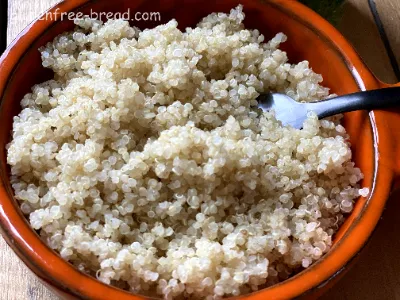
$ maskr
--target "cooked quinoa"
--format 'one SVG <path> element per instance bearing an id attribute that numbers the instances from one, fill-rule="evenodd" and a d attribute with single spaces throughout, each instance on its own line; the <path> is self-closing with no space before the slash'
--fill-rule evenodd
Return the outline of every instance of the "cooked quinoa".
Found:
<path id="1" fill-rule="evenodd" d="M 291 64 L 279 45 L 287 39 L 282 32 L 266 43 L 259 31 L 244 29 L 242 6 L 226 14 L 220 13 L 207 16 L 195 27 L 180 31 L 175 20 L 155 28 L 141 31 L 123 20 L 111 20 L 106 23 L 90 19 L 76 20 L 77 30 L 59 36 L 40 50 L 44 67 L 54 70 L 54 79 L 37 85 L 22 100 L 22 112 L 14 118 L 12 140 L 8 147 L 8 162 L 11 166 L 11 181 L 22 210 L 45 242 L 66 260 L 105 283 L 137 293 L 169 299 L 175 298 L 218 299 L 222 297 L 247 293 L 282 281 L 316 261 L 330 249 L 333 236 L 359 195 L 367 196 L 368 189 L 362 189 L 356 184 L 364 176 L 351 160 L 351 152 L 347 134 L 337 118 L 319 121 L 311 114 L 301 130 L 281 126 L 272 112 L 262 113 L 255 108 L 259 93 L 270 91 L 284 92 L 299 101 L 315 101 L 329 97 L 328 89 L 320 85 L 322 77 L 312 71 L 307 61 Z"/>

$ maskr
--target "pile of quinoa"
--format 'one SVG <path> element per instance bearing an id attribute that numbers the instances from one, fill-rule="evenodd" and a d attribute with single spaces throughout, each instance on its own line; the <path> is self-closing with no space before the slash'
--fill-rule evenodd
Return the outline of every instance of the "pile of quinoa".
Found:
<path id="1" fill-rule="evenodd" d="M 311 114 L 301 130 L 281 126 L 272 112 L 261 112 L 256 109 L 258 94 L 276 90 L 304 102 L 316 101 L 329 97 L 329 90 L 321 85 L 322 77 L 312 71 L 307 61 L 291 64 L 279 45 L 287 39 L 282 32 L 266 43 L 258 30 L 244 29 L 242 7 L 238 6 L 228 14 L 221 13 L 208 15 L 195 27 L 180 31 L 175 20 L 151 29 L 141 31 L 123 20 L 111 20 L 105 23 L 91 19 L 76 20 L 77 30 L 59 36 L 40 50 L 44 67 L 54 70 L 54 79 L 37 85 L 22 100 L 22 111 L 14 118 L 12 140 L 8 146 L 8 162 L 11 167 L 11 182 L 22 209 L 47 245 L 82 271 L 97 277 L 100 281 L 137 293 L 169 299 L 219 299 L 224 296 L 244 294 L 282 281 L 316 261 L 330 249 L 333 235 L 352 209 L 355 198 L 368 195 L 368 188 L 360 189 L 357 182 L 364 177 L 353 162 L 347 134 L 337 118 L 320 121 Z"/>

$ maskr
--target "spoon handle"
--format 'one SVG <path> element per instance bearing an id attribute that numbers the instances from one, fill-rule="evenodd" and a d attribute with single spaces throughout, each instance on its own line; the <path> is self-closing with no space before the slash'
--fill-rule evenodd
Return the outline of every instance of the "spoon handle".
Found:
<path id="1" fill-rule="evenodd" d="M 367 110 L 380 109 L 398 106 L 400 106 L 400 87 L 392 87 L 394 88 L 389 88 L 366 91 L 340 96 L 323 101 L 312 103 L 306 103 L 305 105 L 308 111 L 313 111 L 317 114 L 319 118 L 323 118 L 337 114 L 357 110 Z"/>

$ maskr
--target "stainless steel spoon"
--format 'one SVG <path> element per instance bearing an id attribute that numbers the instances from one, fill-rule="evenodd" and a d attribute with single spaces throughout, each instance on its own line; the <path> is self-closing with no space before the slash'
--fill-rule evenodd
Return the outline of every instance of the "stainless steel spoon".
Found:
<path id="1" fill-rule="evenodd" d="M 285 94 L 273 93 L 261 94 L 258 98 L 258 107 L 265 111 L 275 110 L 275 117 L 285 125 L 289 125 L 295 128 L 301 129 L 309 111 L 315 112 L 319 119 L 335 115 L 336 114 L 358 110 L 369 110 L 386 108 L 400 106 L 400 87 L 388 88 L 361 92 L 340 96 L 319 102 L 305 103 L 300 103 Z"/>

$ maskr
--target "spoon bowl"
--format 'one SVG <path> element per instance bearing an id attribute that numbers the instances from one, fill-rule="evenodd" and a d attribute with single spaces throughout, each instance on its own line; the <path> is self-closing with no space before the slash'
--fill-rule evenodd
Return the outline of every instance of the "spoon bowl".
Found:
<path id="1" fill-rule="evenodd" d="M 263 94 L 258 97 L 258 107 L 265 111 L 274 111 L 276 119 L 282 122 L 283 125 L 288 125 L 298 129 L 301 129 L 309 111 L 308 110 L 306 103 L 298 102 L 289 96 L 284 94 L 278 93 L 266 93 L 268 94 Z"/>

